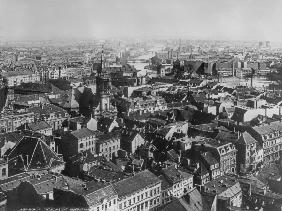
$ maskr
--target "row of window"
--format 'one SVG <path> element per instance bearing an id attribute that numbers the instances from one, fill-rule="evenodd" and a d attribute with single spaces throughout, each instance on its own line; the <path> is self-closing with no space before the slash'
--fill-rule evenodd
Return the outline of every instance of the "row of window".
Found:
<path id="1" fill-rule="evenodd" d="M 114 149 L 112 150 L 119 149 L 119 145 L 115 145 L 117 146 L 113 146 L 111 147 L 113 148 L 109 147 L 109 152 L 113 151 L 111 150 Z M 108 148 L 103 148 L 105 149 L 101 148 L 101 152 L 104 152 L 102 151 L 107 152 L 108 150 Z"/>
<path id="2" fill-rule="evenodd" d="M 116 199 L 113 199 L 113 201 L 108 201 L 110 202 L 100 205 L 102 206 L 97 206 L 96 210 L 99 211 L 105 210 L 105 211 L 110 207 L 116 204 Z"/>
<path id="3" fill-rule="evenodd" d="M 135 196 L 131 199 L 128 200 L 123 203 L 124 207 L 130 206 L 134 205 L 134 204 L 139 202 L 150 197 L 157 195 L 160 193 L 160 187 L 156 187 L 158 188 L 151 189 L 150 191 L 146 191 L 146 192 L 141 194 L 137 196 Z M 120 205 L 121 207 L 121 204 Z"/>
<path id="4" fill-rule="evenodd" d="M 137 209 L 137 211 L 146 209 L 147 210 L 150 205 L 150 207 L 155 206 L 157 206 L 160 202 L 160 198 L 158 197 L 156 198 L 149 200 L 151 201 L 146 201 L 142 203 L 137 205 L 138 206 L 131 207 L 133 208 L 128 209 L 128 211 L 132 211 Z M 119 204 L 119 209 L 122 210 L 123 208 L 122 209 L 122 204 Z"/>
<path id="5" fill-rule="evenodd" d="M 277 140 L 268 141 L 264 142 L 263 145 L 264 149 L 266 147 L 269 147 L 282 142 L 281 141 L 280 139 L 275 139 Z"/>
<path id="6" fill-rule="evenodd" d="M 85 145 L 86 147 L 94 145 L 94 141 L 87 141 L 89 142 L 85 142 Z M 83 148 L 84 147 L 84 143 L 80 143 L 80 148 Z"/>

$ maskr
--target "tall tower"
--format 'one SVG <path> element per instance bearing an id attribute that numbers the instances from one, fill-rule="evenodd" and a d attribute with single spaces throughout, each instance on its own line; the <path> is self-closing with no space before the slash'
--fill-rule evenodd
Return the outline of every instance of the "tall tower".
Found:
<path id="1" fill-rule="evenodd" d="M 99 99 L 100 105 L 100 112 L 109 111 L 110 109 L 110 97 L 111 81 L 109 76 L 104 70 L 103 72 L 104 66 L 104 53 L 102 48 L 100 63 L 99 67 L 97 71 L 96 84 L 97 88 L 97 95 Z"/>

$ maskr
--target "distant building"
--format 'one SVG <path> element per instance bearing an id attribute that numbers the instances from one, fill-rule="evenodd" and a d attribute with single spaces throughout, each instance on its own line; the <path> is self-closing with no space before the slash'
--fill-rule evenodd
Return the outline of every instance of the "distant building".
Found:
<path id="1" fill-rule="evenodd" d="M 245 132 L 241 134 L 239 139 L 238 140 L 235 144 L 237 151 L 238 149 L 237 156 L 237 163 L 239 171 L 243 173 L 252 170 L 256 169 L 257 166 L 262 160 L 263 159 L 259 152 L 260 152 L 260 148 L 257 141 L 247 132 Z"/>
<path id="2" fill-rule="evenodd" d="M 229 177 L 227 174 L 205 184 L 202 190 L 202 195 L 206 196 L 210 196 L 212 198 L 217 197 L 217 210 L 220 211 L 228 210 L 229 205 L 230 206 L 237 207 L 241 207 L 242 203 L 242 197 L 243 199 L 242 190 L 239 181 L 238 181 L 232 177 Z"/>
<path id="3" fill-rule="evenodd" d="M 97 152 L 96 151 L 96 140 L 97 132 L 90 130 L 87 128 L 83 128 L 75 131 L 69 132 L 63 135 L 61 145 L 60 147 L 61 151 L 66 158 L 85 151 L 89 150 L 93 153 Z"/>
<path id="4" fill-rule="evenodd" d="M 265 123 L 258 126 L 250 127 L 247 128 L 248 133 L 250 133 L 255 139 L 263 150 L 263 163 L 265 164 L 279 160 L 282 147 L 281 136 L 282 138 L 282 122 L 280 121 L 276 121 L 269 123 L 270 124 Z"/>
<path id="5" fill-rule="evenodd" d="M 23 83 L 35 83 L 40 81 L 40 75 L 36 73 L 34 73 L 30 71 L 10 71 L 8 72 L 4 72 L 2 74 L 1 72 L 2 76 L 6 78 L 8 82 L 8 86 L 11 87 L 17 86 L 22 84 Z"/>
<path id="6" fill-rule="evenodd" d="M 113 155 L 120 149 L 120 136 L 119 131 L 115 131 L 117 132 L 112 132 L 105 134 L 98 135 L 96 138 L 96 153 L 100 155 L 100 154 L 104 156 L 108 161 L 112 159 Z"/>
<path id="7" fill-rule="evenodd" d="M 115 190 L 118 196 L 118 209 L 121 210 L 152 210 L 160 206 L 161 202 L 161 180 L 150 171 L 146 170 L 136 174 L 133 176 L 113 184 Z"/>
<path id="8" fill-rule="evenodd" d="M 121 138 L 120 142 L 121 148 L 129 153 L 130 153 L 134 154 L 139 147 L 145 144 L 145 141 L 143 137 L 136 131 L 128 129 L 123 129 L 121 133 Z"/>
<path id="9" fill-rule="evenodd" d="M 50 126 L 47 122 L 43 121 L 39 121 L 41 122 L 34 122 L 27 124 L 26 129 L 39 133 L 43 134 L 47 136 L 51 136 L 52 134 L 52 126 Z"/>
<path id="10" fill-rule="evenodd" d="M 62 158 L 49 147 L 41 138 L 33 137 L 28 137 L 26 136 L 14 147 L 8 155 L 9 163 L 9 174 L 12 175 L 23 172 L 31 171 L 36 170 L 49 170 L 53 172 L 57 172 L 59 173 L 65 168 L 65 163 Z"/>
<path id="11" fill-rule="evenodd" d="M 163 205 L 168 203 L 175 197 L 179 198 L 183 196 L 193 189 L 193 175 L 179 169 L 177 169 L 173 166 L 171 166 L 166 168 L 161 171 L 161 176 L 159 176 L 159 177 L 162 182 L 161 205 L 162 204 Z"/>

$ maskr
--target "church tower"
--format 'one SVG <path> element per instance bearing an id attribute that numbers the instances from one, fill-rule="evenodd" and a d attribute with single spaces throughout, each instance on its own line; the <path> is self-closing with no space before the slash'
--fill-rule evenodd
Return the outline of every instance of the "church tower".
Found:
<path id="1" fill-rule="evenodd" d="M 111 92 L 110 94 L 111 86 L 111 80 L 109 76 L 106 72 L 102 71 L 104 70 L 104 57 L 103 48 L 102 50 L 100 64 L 98 69 L 97 70 L 96 84 L 97 88 L 96 87 L 97 96 L 99 100 L 100 106 L 100 113 L 102 113 L 106 111 L 109 111 L 111 107 L 110 104 L 110 100 Z"/>

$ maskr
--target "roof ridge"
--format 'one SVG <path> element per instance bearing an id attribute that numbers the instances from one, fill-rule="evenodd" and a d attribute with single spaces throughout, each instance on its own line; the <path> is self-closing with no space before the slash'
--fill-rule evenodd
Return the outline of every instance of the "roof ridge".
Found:
<path id="1" fill-rule="evenodd" d="M 40 145 L 42 153 L 46 163 L 47 165 L 47 161 L 46 156 L 43 149 L 42 145 L 42 141 L 40 144 Z"/>
<path id="2" fill-rule="evenodd" d="M 38 144 L 38 140 L 37 138 L 37 142 L 34 148 L 30 161 L 27 167 L 29 168 L 31 161 L 32 160 L 36 149 Z"/>

